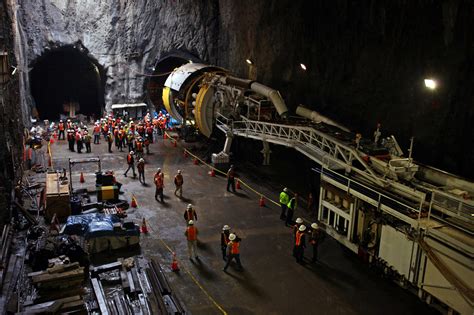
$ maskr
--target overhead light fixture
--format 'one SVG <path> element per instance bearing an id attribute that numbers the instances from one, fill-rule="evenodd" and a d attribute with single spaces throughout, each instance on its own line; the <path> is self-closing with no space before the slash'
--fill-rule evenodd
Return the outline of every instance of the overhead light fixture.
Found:
<path id="1" fill-rule="evenodd" d="M 250 59 L 246 59 L 246 63 L 250 65 L 254 64 L 253 63 Z"/>
<path id="2" fill-rule="evenodd" d="M 17 73 L 17 67 L 13 66 L 11 67 L 15 69 L 11 72 L 11 74 L 12 76 L 15 75 L 16 71 Z"/>
<path id="3" fill-rule="evenodd" d="M 424 79 L 424 83 L 427 88 L 432 90 L 436 89 L 437 86 L 437 82 L 435 80 L 431 79 Z"/>
<path id="4" fill-rule="evenodd" d="M 301 63 L 300 62 L 300 66 L 305 72 L 307 69 L 307 68 L 305 64 Z"/>

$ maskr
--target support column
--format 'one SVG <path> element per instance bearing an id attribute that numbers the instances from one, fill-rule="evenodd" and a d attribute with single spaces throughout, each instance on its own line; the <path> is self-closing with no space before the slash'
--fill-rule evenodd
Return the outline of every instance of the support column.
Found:
<path id="1" fill-rule="evenodd" d="M 263 147 L 264 148 L 260 151 L 263 155 L 263 165 L 270 165 L 270 155 L 272 151 L 270 149 L 269 143 L 264 140 L 262 141 Z"/>

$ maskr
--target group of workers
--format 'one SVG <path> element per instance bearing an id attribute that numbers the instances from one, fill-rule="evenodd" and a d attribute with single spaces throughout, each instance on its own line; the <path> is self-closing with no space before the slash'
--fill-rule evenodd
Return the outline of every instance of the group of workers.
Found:
<path id="1" fill-rule="evenodd" d="M 281 209 L 280 219 L 285 221 L 285 225 L 293 228 L 294 244 L 293 249 L 293 255 L 298 263 L 303 263 L 304 251 L 306 247 L 306 233 L 309 233 L 309 242 L 313 249 L 313 253 L 311 262 L 315 263 L 317 261 L 318 249 L 321 237 L 321 232 L 317 223 L 313 223 L 310 225 L 311 229 L 307 231 L 307 226 L 303 224 L 303 220 L 299 217 L 296 219 L 294 225 L 292 220 L 297 204 L 298 193 L 294 193 L 290 199 L 288 188 L 285 187 L 279 196 L 279 200 Z"/>
<path id="2" fill-rule="evenodd" d="M 134 178 L 136 178 L 135 164 L 137 169 L 139 181 L 145 186 L 145 161 L 143 157 L 144 150 L 149 155 L 149 146 L 153 141 L 154 134 L 163 134 L 167 124 L 166 116 L 160 115 L 159 119 L 151 119 L 149 112 L 143 120 L 135 122 L 131 120 L 127 122 L 118 117 L 114 118 L 110 115 L 97 121 L 93 128 L 94 144 L 100 144 L 100 138 L 102 134 L 108 145 L 108 151 L 112 152 L 113 143 L 122 153 L 124 147 L 128 146 L 127 168 L 123 175 L 126 176 L 131 169 Z M 318 247 L 321 234 L 317 224 L 312 222 L 310 230 L 305 226 L 302 219 L 298 218 L 293 223 L 293 217 L 297 204 L 298 194 L 294 193 L 291 197 L 287 188 L 284 188 L 279 197 L 281 208 L 280 219 L 284 220 L 286 226 L 292 227 L 293 235 L 293 254 L 298 263 L 303 263 L 304 251 L 306 247 L 306 235 L 308 235 L 310 244 L 313 248 L 312 262 L 317 262 Z M 77 153 L 82 153 L 84 144 L 87 152 L 91 152 L 91 137 L 86 126 L 80 126 L 68 119 L 66 123 L 60 121 L 57 128 L 59 140 L 64 140 L 66 130 L 70 151 L 74 152 L 74 145 L 77 144 Z M 231 261 L 235 260 L 240 271 L 242 267 L 240 260 L 240 239 L 235 233 L 231 233 L 229 225 L 224 225 L 221 234 L 221 244 L 222 256 L 226 263 L 223 270 L 226 271 Z M 197 240 L 198 230 L 195 225 L 198 215 L 190 203 L 184 213 L 187 226 L 185 233 L 188 243 L 189 259 L 199 259 L 197 252 Z M 153 178 L 155 186 L 155 199 L 164 203 L 164 175 L 160 167 L 158 168 Z M 175 190 L 173 194 L 182 198 L 184 180 L 181 170 L 178 170 L 174 177 Z M 233 165 L 231 165 L 227 173 L 227 191 L 235 192 L 235 180 L 237 176 Z"/>

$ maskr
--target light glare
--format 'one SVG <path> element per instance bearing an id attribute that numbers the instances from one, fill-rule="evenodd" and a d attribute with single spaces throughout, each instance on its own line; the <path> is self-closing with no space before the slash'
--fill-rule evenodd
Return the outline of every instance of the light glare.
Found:
<path id="1" fill-rule="evenodd" d="M 424 82 L 426 87 L 432 90 L 436 89 L 437 85 L 437 82 L 435 80 L 431 79 L 425 79 Z"/>
<path id="2" fill-rule="evenodd" d="M 307 69 L 306 65 L 302 63 L 300 63 L 300 67 L 304 70 L 306 71 Z"/>
<path id="3" fill-rule="evenodd" d="M 254 64 L 253 63 L 250 59 L 246 59 L 246 63 L 250 65 Z"/>

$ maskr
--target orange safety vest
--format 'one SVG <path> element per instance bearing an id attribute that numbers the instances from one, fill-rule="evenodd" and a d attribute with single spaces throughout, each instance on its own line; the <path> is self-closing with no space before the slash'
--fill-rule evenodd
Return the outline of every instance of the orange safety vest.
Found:
<path id="1" fill-rule="evenodd" d="M 58 128 L 60 131 L 64 131 L 64 123 L 59 123 Z"/>
<path id="2" fill-rule="evenodd" d="M 141 152 L 143 151 L 143 147 L 141 142 L 137 142 L 136 147 L 136 151 Z"/>
<path id="3" fill-rule="evenodd" d="M 131 154 L 128 154 L 127 157 L 127 162 L 128 164 L 132 164 L 133 162 L 133 158 Z"/>
<path id="4" fill-rule="evenodd" d="M 296 246 L 300 246 L 301 244 L 301 239 L 304 234 L 304 232 L 302 232 L 298 231 L 296 234 L 295 244 Z"/>
<path id="5" fill-rule="evenodd" d="M 162 179 L 161 173 L 157 173 L 156 175 L 155 173 L 154 180 L 155 184 L 157 188 L 162 188 L 164 187 L 163 178 Z"/>
<path id="6" fill-rule="evenodd" d="M 240 252 L 239 248 L 240 244 L 239 242 L 230 241 L 228 244 L 229 247 L 230 245 L 230 254 L 239 254 Z"/>
<path id="7" fill-rule="evenodd" d="M 189 241 L 193 241 L 197 240 L 197 229 L 193 226 L 188 226 L 187 229 L 187 240 Z"/>

